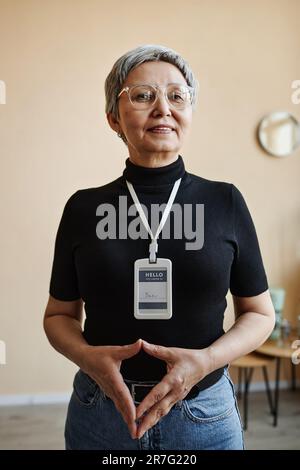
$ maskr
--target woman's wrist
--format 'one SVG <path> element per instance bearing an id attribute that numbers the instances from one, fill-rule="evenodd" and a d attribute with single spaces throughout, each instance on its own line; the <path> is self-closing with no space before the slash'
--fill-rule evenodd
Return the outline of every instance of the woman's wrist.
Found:
<path id="1" fill-rule="evenodd" d="M 205 375 L 206 376 L 213 372 L 214 371 L 218 368 L 216 365 L 214 352 L 214 348 L 210 346 L 201 350 L 202 356 L 201 361 L 202 359 L 203 368 Z"/>
<path id="2" fill-rule="evenodd" d="M 78 366 L 81 369 L 85 372 L 87 371 L 88 367 L 88 359 L 92 346 L 87 343 L 82 343 L 78 349 L 77 347 L 76 356 L 73 360 Z"/>

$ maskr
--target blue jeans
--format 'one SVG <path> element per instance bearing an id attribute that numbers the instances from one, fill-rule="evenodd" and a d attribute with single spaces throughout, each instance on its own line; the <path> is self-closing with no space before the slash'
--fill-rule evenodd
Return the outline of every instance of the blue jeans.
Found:
<path id="1" fill-rule="evenodd" d="M 106 396 L 101 388 L 87 375 L 80 370 L 76 374 L 74 379 L 73 390 L 68 409 L 65 430 L 66 449 L 105 450 L 227 450 L 244 450 L 243 432 L 233 384 L 229 376 L 228 369 L 225 368 L 222 377 L 213 385 L 198 393 L 195 398 L 179 400 L 171 409 L 168 414 L 160 419 L 157 424 L 145 433 L 141 439 L 132 439 L 126 424 L 110 398 Z"/>

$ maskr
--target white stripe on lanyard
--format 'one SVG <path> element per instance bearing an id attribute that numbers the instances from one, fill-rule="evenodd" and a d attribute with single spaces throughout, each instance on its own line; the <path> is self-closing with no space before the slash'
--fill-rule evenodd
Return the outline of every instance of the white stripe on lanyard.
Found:
<path id="1" fill-rule="evenodd" d="M 133 186 L 130 182 L 126 180 L 127 186 L 130 193 L 134 202 L 141 219 L 152 240 L 149 246 L 149 260 L 152 264 L 156 262 L 156 253 L 158 250 L 158 246 L 157 239 L 167 219 L 171 209 L 178 190 L 179 186 L 181 182 L 181 178 L 175 182 L 167 204 L 162 216 L 161 220 L 154 237 L 150 227 L 147 219 L 139 201 Z"/>

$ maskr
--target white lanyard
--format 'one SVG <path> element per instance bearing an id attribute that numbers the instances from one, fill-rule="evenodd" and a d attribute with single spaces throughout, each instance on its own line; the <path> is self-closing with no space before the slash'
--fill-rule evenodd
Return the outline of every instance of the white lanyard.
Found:
<path id="1" fill-rule="evenodd" d="M 132 184 L 126 180 L 127 186 L 134 202 L 141 219 L 152 240 L 149 246 L 149 254 L 150 252 L 149 259 L 150 263 L 156 263 L 156 253 L 158 249 L 157 239 L 167 219 L 171 209 L 179 187 L 181 180 L 181 178 L 175 182 L 167 204 L 162 216 L 161 220 L 154 237 L 150 227 L 148 221 L 142 208 Z"/>

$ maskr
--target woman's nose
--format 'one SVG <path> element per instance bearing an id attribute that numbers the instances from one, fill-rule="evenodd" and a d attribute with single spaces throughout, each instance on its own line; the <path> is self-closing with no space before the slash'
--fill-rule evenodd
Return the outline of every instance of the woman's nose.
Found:
<path id="1" fill-rule="evenodd" d="M 164 115 L 170 115 L 171 113 L 170 105 L 169 104 L 165 95 L 161 90 L 160 93 L 158 93 L 156 101 L 154 104 L 153 112 L 157 114 L 158 113 Z"/>

